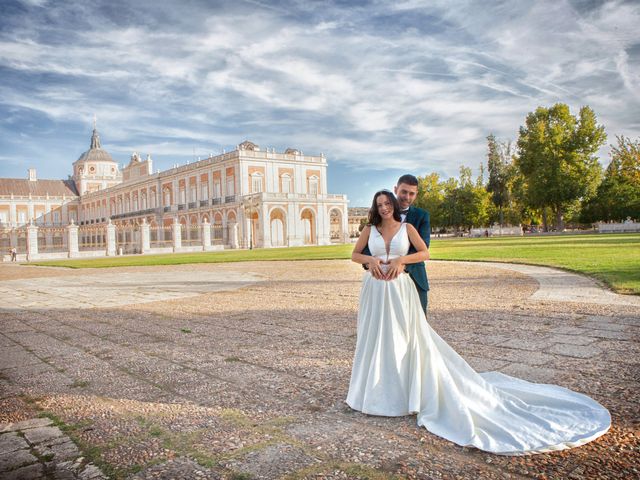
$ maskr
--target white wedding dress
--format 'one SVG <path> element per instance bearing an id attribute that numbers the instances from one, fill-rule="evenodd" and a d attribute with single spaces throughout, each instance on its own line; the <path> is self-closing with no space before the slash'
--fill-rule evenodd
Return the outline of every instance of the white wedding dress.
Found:
<path id="1" fill-rule="evenodd" d="M 418 424 L 435 434 L 462 446 L 472 446 L 485 451 L 507 455 L 533 454 L 576 447 L 603 435 L 610 427 L 611 418 L 607 409 L 589 397 L 555 385 L 535 384 L 496 372 L 477 373 L 427 324 L 413 280 L 405 272 L 393 281 L 378 280 L 365 271 L 361 290 L 357 332 L 357 340 L 347 401 L 349 407 L 367 414 L 385 416 L 401 416 L 416 413 Z M 368 244 L 371 254 L 385 260 L 406 254 L 410 246 L 405 223 L 391 241 L 388 255 L 382 235 L 372 227 Z"/>

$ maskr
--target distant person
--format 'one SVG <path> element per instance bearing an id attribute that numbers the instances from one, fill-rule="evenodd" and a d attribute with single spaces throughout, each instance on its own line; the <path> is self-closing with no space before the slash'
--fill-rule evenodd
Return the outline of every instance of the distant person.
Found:
<path id="1" fill-rule="evenodd" d="M 13 246 L 10 250 L 10 255 L 12 263 L 13 262 L 17 261 L 17 249 L 14 247 Z"/>

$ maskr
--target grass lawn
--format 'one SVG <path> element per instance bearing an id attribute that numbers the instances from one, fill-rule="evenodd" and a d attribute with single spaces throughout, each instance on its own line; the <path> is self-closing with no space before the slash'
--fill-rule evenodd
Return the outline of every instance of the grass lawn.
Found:
<path id="1" fill-rule="evenodd" d="M 592 276 L 604 282 L 618 292 L 640 295 L 640 234 L 584 235 L 569 235 L 503 238 L 457 239 L 441 239 L 433 238 L 431 246 L 431 259 L 442 260 L 493 261 L 531 264 L 558 267 Z M 168 265 L 179 264 L 254 261 L 349 259 L 353 245 L 331 245 L 333 246 L 243 250 L 229 250 L 221 252 L 207 252 L 159 255 L 143 255 L 33 262 L 37 265 L 41 265 L 77 268 L 91 268 L 125 266 Z"/>
<path id="2" fill-rule="evenodd" d="M 558 267 L 591 276 L 605 283 L 619 293 L 624 293 L 640 295 L 640 234 L 615 234 L 609 235 L 586 234 L 582 235 L 571 235 L 466 239 L 432 240 L 431 258 L 443 260 L 490 261 L 520 263 Z"/>

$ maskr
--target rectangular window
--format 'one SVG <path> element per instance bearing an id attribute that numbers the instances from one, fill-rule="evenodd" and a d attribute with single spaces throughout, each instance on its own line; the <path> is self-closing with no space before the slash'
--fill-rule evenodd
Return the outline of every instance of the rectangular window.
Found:
<path id="1" fill-rule="evenodd" d="M 227 190 L 226 193 L 228 196 L 235 195 L 235 186 L 234 177 L 232 176 L 227 178 L 226 187 Z"/>
<path id="2" fill-rule="evenodd" d="M 253 177 L 252 175 L 252 191 L 253 193 L 257 193 L 262 192 L 262 176 L 258 175 L 254 175 Z"/>
<path id="3" fill-rule="evenodd" d="M 208 183 L 207 185 L 206 183 L 201 185 L 201 199 L 204 200 L 208 200 L 209 197 L 208 192 Z"/>
<path id="4" fill-rule="evenodd" d="M 283 175 L 281 178 L 281 189 L 282 193 L 291 193 L 291 177 L 287 175 Z"/>
<path id="5" fill-rule="evenodd" d="M 318 193 L 318 182 L 317 178 L 310 178 L 309 181 L 309 194 L 313 195 L 317 195 Z"/>

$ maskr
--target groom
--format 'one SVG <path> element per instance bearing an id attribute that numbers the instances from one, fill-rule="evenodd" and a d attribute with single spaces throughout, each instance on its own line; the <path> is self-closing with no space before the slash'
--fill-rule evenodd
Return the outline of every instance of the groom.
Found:
<path id="1" fill-rule="evenodd" d="M 429 248 L 430 243 L 430 218 L 428 212 L 412 205 L 416 201 L 418 190 L 418 181 L 416 177 L 409 174 L 405 174 L 398 179 L 397 184 L 394 188 L 394 192 L 400 206 L 401 220 L 414 226 Z M 409 274 L 416 286 L 423 309 L 427 314 L 428 295 L 429 285 L 424 261 L 418 263 L 405 265 L 405 271 Z M 389 270 L 388 275 L 390 279 L 394 278 L 402 272 Z M 361 252 L 366 255 L 371 255 L 368 246 Z M 408 254 L 416 253 L 416 249 L 411 245 Z"/>

